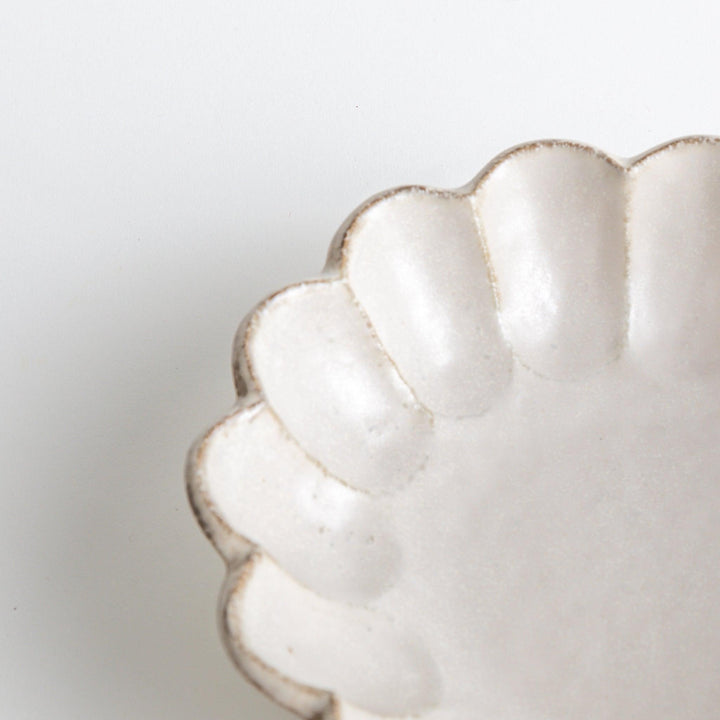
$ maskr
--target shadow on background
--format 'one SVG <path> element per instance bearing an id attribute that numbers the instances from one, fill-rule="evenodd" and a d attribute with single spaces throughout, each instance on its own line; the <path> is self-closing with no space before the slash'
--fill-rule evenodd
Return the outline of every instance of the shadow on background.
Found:
<path id="1" fill-rule="evenodd" d="M 286 275 L 298 278 L 298 266 L 309 261 L 299 242 L 299 256 L 286 255 L 280 269 L 259 257 L 251 260 L 245 285 L 238 281 L 237 258 L 198 259 L 160 281 L 162 268 L 157 267 L 120 281 L 126 287 L 103 286 L 103 277 L 92 291 L 92 306 L 80 305 L 55 331 L 68 340 L 54 349 L 53 367 L 37 394 L 44 396 L 45 410 L 23 429 L 31 446 L 30 432 L 51 439 L 31 464 L 42 502 L 37 508 L 36 565 L 45 569 L 32 578 L 31 601 L 24 602 L 25 618 L 16 617 L 43 647 L 43 657 L 38 659 L 38 671 L 49 677 L 47 691 L 56 693 L 62 716 L 97 716 L 99 707 L 104 718 L 244 718 L 284 720 L 293 716 L 275 706 L 239 676 L 222 650 L 215 623 L 216 602 L 224 567 L 192 518 L 184 492 L 183 467 L 186 450 L 194 438 L 234 402 L 228 352 L 234 331 L 243 314 Z M 148 298 L 139 314 L 137 297 Z M 124 293 L 136 293 L 131 302 Z"/>

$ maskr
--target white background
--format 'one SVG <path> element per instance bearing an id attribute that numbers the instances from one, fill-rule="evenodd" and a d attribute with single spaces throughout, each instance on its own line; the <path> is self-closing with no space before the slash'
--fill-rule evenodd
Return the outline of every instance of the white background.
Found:
<path id="1" fill-rule="evenodd" d="M 236 326 L 247 310 L 268 292 L 320 270 L 331 235 L 347 214 L 370 194 L 406 182 L 453 188 L 470 180 L 493 155 L 517 142 L 548 137 L 578 139 L 625 157 L 682 134 L 720 133 L 720 94 L 718 86 L 720 6 L 716 3 L 491 1 L 455 2 L 175 2 L 36 2 L 13 0 L 0 10 L 0 461 L 0 717 L 11 719 L 220 719 L 279 720 L 291 718 L 243 681 L 223 654 L 214 625 L 215 601 L 224 568 L 189 513 L 181 473 L 188 443 L 233 402 L 228 350 Z"/>

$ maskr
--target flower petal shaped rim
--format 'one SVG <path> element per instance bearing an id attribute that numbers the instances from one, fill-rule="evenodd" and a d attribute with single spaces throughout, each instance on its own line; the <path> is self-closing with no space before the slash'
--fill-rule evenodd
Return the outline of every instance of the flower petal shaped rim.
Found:
<path id="1" fill-rule="evenodd" d="M 436 197 L 471 200 L 496 171 L 521 154 L 541 149 L 570 148 L 603 160 L 611 168 L 626 177 L 658 154 L 686 145 L 720 145 L 720 138 L 704 136 L 689 136 L 660 145 L 627 161 L 616 159 L 589 146 L 568 141 L 550 140 L 521 144 L 496 157 L 467 185 L 456 191 L 435 190 L 421 186 L 407 186 L 380 193 L 364 203 L 352 214 L 338 232 L 331 246 L 323 277 L 289 286 L 262 302 L 249 314 L 237 333 L 233 355 L 233 372 L 238 395 L 237 407 L 199 439 L 189 452 L 186 474 L 188 492 L 193 509 L 205 533 L 229 566 L 221 603 L 222 633 L 229 651 L 238 666 L 252 682 L 278 702 L 303 717 L 331 720 L 352 720 L 366 715 L 345 703 L 331 691 L 304 685 L 279 673 L 244 647 L 233 629 L 228 610 L 253 580 L 255 569 L 264 562 L 274 562 L 264 549 L 229 525 L 207 492 L 201 466 L 208 444 L 229 421 L 265 410 L 274 411 L 267 401 L 264 384 L 251 353 L 264 312 L 275 302 L 296 290 L 312 286 L 348 286 L 348 250 L 353 233 L 368 211 L 393 197 L 407 193 L 421 193 Z M 419 418 L 427 417 L 431 427 L 433 411 L 425 407 L 423 398 L 413 397 L 404 404 L 413 406 Z M 274 414 L 279 424 L 284 427 L 290 441 L 315 465 L 319 463 L 288 430 L 284 422 Z M 344 482 L 336 470 L 319 465 L 320 471 L 337 481 Z M 489 281 L 497 303 L 497 280 L 490 264 Z M 539 374 L 552 378 L 551 366 L 538 369 Z M 354 482 L 349 489 L 355 493 L 369 492 Z M 408 432 L 413 438 L 418 426 L 412 424 Z M 603 349 L 611 362 L 612 351 Z M 625 344 L 629 329 L 623 328 Z M 413 386 L 406 385 L 414 396 Z"/>

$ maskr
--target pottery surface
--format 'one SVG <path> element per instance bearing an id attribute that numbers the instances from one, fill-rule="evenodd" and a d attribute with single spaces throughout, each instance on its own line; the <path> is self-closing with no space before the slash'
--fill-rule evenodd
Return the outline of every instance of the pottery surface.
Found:
<path id="1" fill-rule="evenodd" d="M 425 720 L 709 720 L 720 705 L 720 186 L 720 143 L 712 138 L 685 138 L 626 161 L 578 144 L 551 140 L 520 146 L 493 160 L 474 181 L 457 192 L 405 187 L 373 197 L 339 230 L 321 276 L 284 289 L 259 305 L 238 331 L 233 361 L 239 404 L 194 445 L 188 461 L 188 491 L 199 522 L 229 565 L 220 608 L 223 639 L 238 668 L 276 700 L 307 718 L 354 720 L 419 717 Z"/>

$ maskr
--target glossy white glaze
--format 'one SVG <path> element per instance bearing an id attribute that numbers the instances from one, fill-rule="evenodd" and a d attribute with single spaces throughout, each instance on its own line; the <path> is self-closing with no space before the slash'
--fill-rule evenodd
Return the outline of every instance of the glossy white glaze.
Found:
<path id="1" fill-rule="evenodd" d="M 201 439 L 189 454 L 188 483 L 193 507 L 230 568 L 220 611 L 226 645 L 241 669 L 273 697 L 305 717 L 352 720 L 418 716 L 430 720 L 659 720 L 708 720 L 720 705 L 720 397 L 720 144 L 712 138 L 679 140 L 633 161 L 615 160 L 584 146 L 555 141 L 518 147 L 492 163 L 470 186 L 454 193 L 412 187 L 384 194 L 357 211 L 338 238 L 324 277 L 286 289 L 260 306 L 240 330 L 236 363 L 243 392 L 236 409 Z"/>

